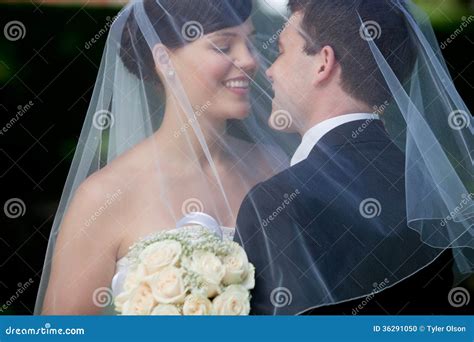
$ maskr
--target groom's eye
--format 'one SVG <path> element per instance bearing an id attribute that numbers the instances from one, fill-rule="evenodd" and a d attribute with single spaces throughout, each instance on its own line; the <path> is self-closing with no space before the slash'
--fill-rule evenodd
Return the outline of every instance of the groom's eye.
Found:
<path id="1" fill-rule="evenodd" d="M 284 51 L 284 50 L 280 41 L 278 43 L 278 56 L 282 55 Z"/>

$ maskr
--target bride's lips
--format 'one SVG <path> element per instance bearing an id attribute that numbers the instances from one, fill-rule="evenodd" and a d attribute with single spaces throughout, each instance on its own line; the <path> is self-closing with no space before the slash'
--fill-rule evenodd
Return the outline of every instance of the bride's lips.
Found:
<path id="1" fill-rule="evenodd" d="M 249 92 L 250 83 L 248 78 L 246 77 L 237 77 L 235 78 L 229 79 L 223 82 L 224 87 L 235 94 L 242 96 L 247 95 Z"/>

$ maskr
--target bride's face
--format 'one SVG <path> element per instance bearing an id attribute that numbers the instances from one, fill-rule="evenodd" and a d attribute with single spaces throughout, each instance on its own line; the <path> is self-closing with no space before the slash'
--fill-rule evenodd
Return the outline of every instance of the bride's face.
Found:
<path id="1" fill-rule="evenodd" d="M 202 115 L 210 119 L 243 119 L 249 114 L 250 104 L 249 98 L 250 80 L 257 70 L 257 62 L 249 44 L 254 32 L 253 24 L 248 20 L 242 25 L 217 31 L 203 36 L 199 39 L 176 50 L 171 53 L 171 60 L 177 75 L 184 88 L 193 108 L 204 108 Z"/>

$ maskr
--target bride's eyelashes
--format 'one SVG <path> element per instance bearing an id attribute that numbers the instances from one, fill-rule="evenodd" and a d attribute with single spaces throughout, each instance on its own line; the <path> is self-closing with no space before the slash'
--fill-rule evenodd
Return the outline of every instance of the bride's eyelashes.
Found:
<path id="1" fill-rule="evenodd" d="M 236 40 L 232 39 L 232 40 L 229 39 L 224 42 L 212 42 L 211 40 L 211 49 L 218 53 L 222 53 L 227 54 L 231 52 L 233 46 L 237 44 L 242 43 L 238 40 Z M 251 34 L 251 35 L 246 38 L 245 37 L 245 42 L 244 42 L 249 52 L 253 53 L 254 54 L 256 50 L 255 47 L 255 43 L 253 42 L 255 39 L 255 34 Z"/>
<path id="2" fill-rule="evenodd" d="M 210 39 L 209 41 L 209 45 L 211 49 L 217 53 L 223 54 L 222 53 L 226 54 L 230 52 L 232 43 L 231 39 L 228 37 L 218 37 L 218 39 Z"/>
<path id="3" fill-rule="evenodd" d="M 217 53 L 222 54 L 222 53 L 226 54 L 230 52 L 231 48 L 231 42 L 227 41 L 223 42 L 222 41 L 218 42 L 213 42 L 211 40 L 209 45 L 211 50 L 215 51 Z"/>
<path id="4" fill-rule="evenodd" d="M 230 52 L 230 47 L 228 46 L 224 46 L 226 47 L 215 47 L 212 49 L 218 53 L 224 53 L 226 54 Z"/>

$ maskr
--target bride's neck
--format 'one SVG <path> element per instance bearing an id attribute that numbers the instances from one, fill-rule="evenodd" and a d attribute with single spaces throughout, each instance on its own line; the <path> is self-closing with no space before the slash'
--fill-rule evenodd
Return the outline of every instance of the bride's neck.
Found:
<path id="1" fill-rule="evenodd" d="M 185 113 L 181 106 L 174 101 L 169 101 L 166 106 L 163 120 L 159 128 L 155 134 L 155 141 L 162 146 L 166 145 L 167 154 L 173 155 L 173 160 L 177 162 L 181 161 L 187 164 L 191 160 L 199 162 L 200 165 L 207 165 L 209 162 L 205 149 L 206 147 L 214 162 L 226 157 L 222 147 L 223 143 L 223 139 L 226 133 L 226 120 L 210 120 L 204 117 L 204 115 L 190 117 L 190 115 Z"/>

